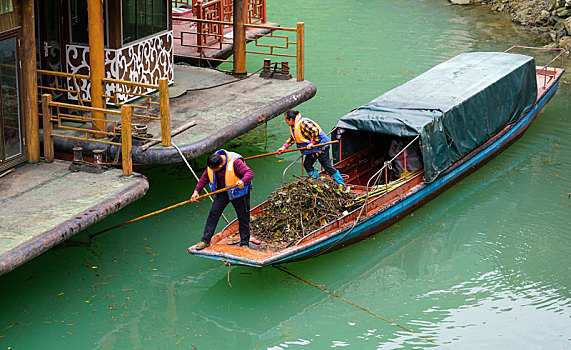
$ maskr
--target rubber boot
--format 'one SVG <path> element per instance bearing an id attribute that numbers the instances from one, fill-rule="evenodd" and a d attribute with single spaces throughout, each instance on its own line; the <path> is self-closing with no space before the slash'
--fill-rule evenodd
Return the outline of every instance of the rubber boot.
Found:
<path id="1" fill-rule="evenodd" d="M 341 175 L 339 171 L 338 171 L 332 175 L 333 179 L 339 184 L 343 185 L 345 184 Z"/>
<path id="2" fill-rule="evenodd" d="M 319 176 L 318 172 L 317 170 L 313 170 L 313 171 L 307 173 L 308 175 L 309 176 L 314 178 L 318 178 Z"/>

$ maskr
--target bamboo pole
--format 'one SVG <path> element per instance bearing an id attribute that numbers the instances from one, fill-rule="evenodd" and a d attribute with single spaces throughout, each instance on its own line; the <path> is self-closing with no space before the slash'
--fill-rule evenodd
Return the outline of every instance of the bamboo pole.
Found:
<path id="1" fill-rule="evenodd" d="M 42 107 L 43 129 L 43 136 L 44 158 L 45 162 L 54 162 L 54 155 L 53 132 L 53 126 L 51 121 L 52 115 L 52 111 L 50 105 L 52 98 L 52 94 L 42 94 Z"/>
<path id="2" fill-rule="evenodd" d="M 296 75 L 297 81 L 304 81 L 304 69 L 305 47 L 305 27 L 304 22 L 298 22 L 297 25 L 297 70 Z"/>
<path id="3" fill-rule="evenodd" d="M 170 206 L 157 211 L 152 212 L 134 219 L 128 221 L 114 226 L 103 230 L 89 236 L 91 238 L 98 235 L 111 230 L 148 217 L 156 215 L 161 213 L 181 206 L 192 202 L 190 199 Z M 227 191 L 238 186 L 234 185 L 222 189 L 205 194 L 198 197 L 197 196 L 197 200 L 210 196 Z"/>
<path id="4" fill-rule="evenodd" d="M 131 124 L 131 119 L 133 112 L 132 106 L 128 105 L 121 105 L 121 118 L 122 140 L 122 161 L 123 175 L 128 176 L 132 175 L 132 162 L 131 153 L 132 147 Z"/>
<path id="5" fill-rule="evenodd" d="M 103 89 L 102 80 L 105 76 L 104 43 L 102 0 L 88 0 L 88 21 L 89 43 L 89 59 L 91 83 L 91 105 L 96 108 L 103 108 Z M 96 120 L 93 124 L 93 130 L 105 130 L 105 115 L 100 112 L 93 112 L 93 115 Z M 94 137 L 101 138 L 105 136 L 95 132 Z"/>
<path id="6" fill-rule="evenodd" d="M 171 134 L 170 111 L 169 101 L 168 84 L 168 78 L 160 78 L 159 81 L 160 114 L 161 116 L 160 120 L 161 124 L 161 137 L 163 146 L 171 146 Z"/>
<path id="7" fill-rule="evenodd" d="M 258 158 L 268 156 L 279 154 L 287 153 L 296 151 L 301 150 L 307 149 L 307 147 L 299 147 L 301 148 L 297 148 L 289 150 L 285 150 L 280 153 L 281 152 L 274 152 L 263 154 L 253 156 L 244 158 L 242 159 L 246 160 Z M 317 147 L 332 144 L 338 143 L 340 141 L 337 140 L 328 142 L 325 143 L 317 144 L 312 147 Z"/>
<path id="8" fill-rule="evenodd" d="M 39 123 L 37 97 L 38 92 L 37 81 L 37 73 L 35 33 L 35 17 L 34 0 L 24 0 L 22 3 L 22 44 L 21 67 L 23 74 L 23 118 L 25 122 L 25 135 L 27 147 L 27 157 L 29 162 L 38 162 L 40 158 Z"/>
<path id="9" fill-rule="evenodd" d="M 0 173 L 0 178 L 4 177 L 4 176 L 9 174 L 15 171 L 15 169 L 13 168 L 11 169 L 10 169 L 1 174 Z"/>

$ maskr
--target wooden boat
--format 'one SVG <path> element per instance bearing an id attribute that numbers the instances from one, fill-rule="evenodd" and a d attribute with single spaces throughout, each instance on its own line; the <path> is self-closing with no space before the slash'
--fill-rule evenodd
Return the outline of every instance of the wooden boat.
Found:
<path id="1" fill-rule="evenodd" d="M 382 230 L 430 200 L 484 164 L 520 137 L 557 90 L 560 78 L 563 73 L 563 49 L 550 49 L 557 54 L 546 66 L 536 66 L 534 58 L 515 53 L 522 50 L 549 50 L 516 46 L 503 53 L 470 53 L 459 55 L 343 116 L 332 131 L 339 141 L 339 147 L 333 147 L 334 159 L 340 159 L 335 166 L 343 174 L 354 193 L 365 196 L 363 204 L 333 221 L 326 224 L 287 247 L 275 247 L 265 244 L 248 249 L 237 246 L 238 223 L 234 220 L 212 239 L 211 246 L 199 251 L 192 246 L 188 248 L 190 254 L 236 264 L 260 267 L 299 260 L 314 256 L 345 246 Z M 423 167 L 412 173 L 408 163 L 415 148 L 423 163 Z M 404 169 L 402 176 L 395 179 L 389 168 L 398 164 Z M 391 153 L 390 149 L 392 140 L 398 140 L 407 146 Z M 265 206 L 266 201 L 251 210 L 251 215 L 258 216 Z"/>

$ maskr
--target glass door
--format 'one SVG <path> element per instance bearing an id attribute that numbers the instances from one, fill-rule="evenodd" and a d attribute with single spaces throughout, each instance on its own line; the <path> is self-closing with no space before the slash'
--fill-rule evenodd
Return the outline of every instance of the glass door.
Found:
<path id="1" fill-rule="evenodd" d="M 18 56 L 17 53 L 17 37 L 13 36 L 6 38 L 0 38 L 0 170 L 7 168 L 25 160 L 23 127 L 21 117 L 20 109 Z"/>

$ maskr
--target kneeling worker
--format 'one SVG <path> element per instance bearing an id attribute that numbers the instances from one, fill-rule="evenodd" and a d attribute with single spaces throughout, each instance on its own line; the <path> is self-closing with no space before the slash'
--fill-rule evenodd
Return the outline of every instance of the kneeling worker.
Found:
<path id="1" fill-rule="evenodd" d="M 298 148 L 306 147 L 300 152 L 306 156 L 303 165 L 309 176 L 316 178 L 319 176 L 318 171 L 314 169 L 313 165 L 317 159 L 330 176 L 339 184 L 344 184 L 341 174 L 331 165 L 329 154 L 329 145 L 313 147 L 314 145 L 332 141 L 323 131 L 318 124 L 310 119 L 302 117 L 298 111 L 293 110 L 289 110 L 284 114 L 284 118 L 290 129 L 290 137 L 282 147 L 277 150 L 279 155 L 295 141 Z"/>
<path id="2" fill-rule="evenodd" d="M 209 183 L 211 191 L 214 191 L 235 185 L 238 186 L 227 191 L 216 194 L 206 222 L 203 236 L 200 243 L 196 245 L 195 250 L 201 250 L 209 246 L 216 227 L 221 216 L 228 203 L 232 203 L 237 215 L 239 225 L 240 241 L 240 246 L 248 247 L 250 238 L 250 192 L 251 182 L 254 176 L 253 172 L 245 163 L 240 154 L 223 150 L 220 150 L 209 156 L 207 160 L 207 168 L 201 177 L 191 197 L 191 201 L 196 202 L 200 191 Z"/>

